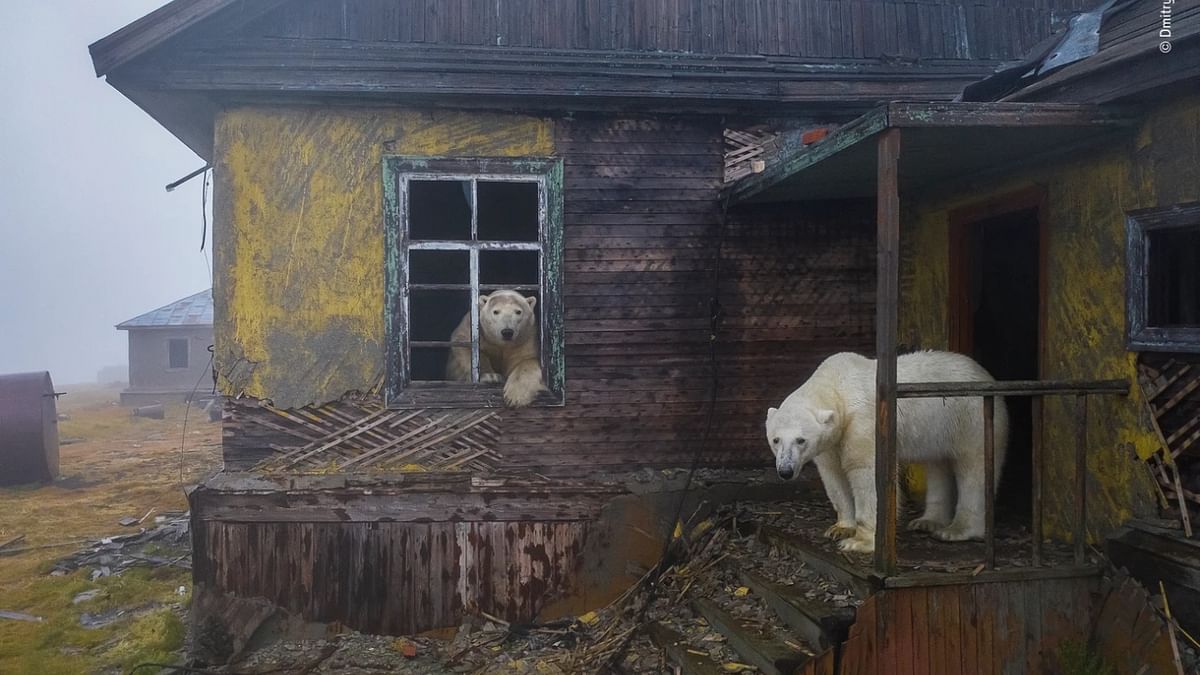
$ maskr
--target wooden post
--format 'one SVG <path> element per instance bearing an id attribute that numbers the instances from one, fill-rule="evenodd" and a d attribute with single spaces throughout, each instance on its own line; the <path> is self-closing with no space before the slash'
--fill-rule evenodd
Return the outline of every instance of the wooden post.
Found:
<path id="1" fill-rule="evenodd" d="M 1077 566 L 1082 566 L 1085 561 L 1085 548 L 1087 528 L 1086 521 L 1087 433 L 1088 425 L 1087 394 L 1078 394 L 1076 398 L 1076 419 L 1077 423 L 1075 461 L 1076 474 L 1075 479 L 1075 518 L 1074 541 L 1074 561 Z"/>
<path id="2" fill-rule="evenodd" d="M 984 440 L 985 512 L 985 563 L 986 569 L 994 569 L 995 565 L 995 462 L 994 439 L 994 419 L 995 397 L 986 395 L 983 399 Z"/>
<path id="3" fill-rule="evenodd" d="M 889 576 L 895 574 L 897 557 L 896 548 L 898 464 L 896 442 L 896 351 L 898 315 L 899 196 L 898 167 L 900 148 L 900 129 L 890 127 L 881 133 L 878 142 L 877 169 L 877 285 L 876 306 L 877 408 L 875 475 L 877 503 L 875 546 L 875 568 L 880 575 Z"/>
<path id="4" fill-rule="evenodd" d="M 1032 563 L 1035 568 L 1042 564 L 1042 543 L 1043 539 L 1042 526 L 1042 480 L 1043 406 L 1044 398 L 1040 396 L 1034 396 L 1031 402 L 1032 406 L 1032 434 L 1031 445 L 1032 449 L 1031 470 L 1032 521 L 1031 525 L 1032 541 Z"/>

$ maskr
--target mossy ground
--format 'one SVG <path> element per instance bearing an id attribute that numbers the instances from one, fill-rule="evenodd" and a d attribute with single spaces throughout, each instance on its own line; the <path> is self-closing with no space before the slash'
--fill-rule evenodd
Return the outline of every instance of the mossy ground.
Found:
<path id="1" fill-rule="evenodd" d="M 83 439 L 60 447 L 60 478 L 52 484 L 0 488 L 0 543 L 23 533 L 22 546 L 38 546 L 133 532 L 136 528 L 122 528 L 117 522 L 122 516 L 142 517 L 147 511 L 184 511 L 187 507 L 181 484 L 194 483 L 219 466 L 219 425 L 210 423 L 197 407 L 189 414 L 182 465 L 180 452 L 185 406 L 169 404 L 165 420 L 131 418 L 129 409 L 116 405 L 119 388 L 59 386 L 69 394 L 60 399 L 58 409 L 70 418 L 59 422 L 60 439 Z M 175 662 L 184 640 L 183 610 L 190 596 L 190 572 L 177 567 L 135 568 L 120 575 L 91 581 L 88 569 L 61 578 L 48 575 L 53 562 L 76 551 L 78 546 L 42 548 L 0 558 L 0 608 L 44 617 L 39 623 L 0 619 L 0 673 L 34 674 L 123 672 L 138 662 Z M 83 613 L 94 614 L 124 609 L 121 619 L 101 628 L 87 629 L 79 623 Z M 76 594 L 95 589 L 102 591 L 91 600 L 73 605 Z M 153 514 L 143 525 L 153 525 Z"/>

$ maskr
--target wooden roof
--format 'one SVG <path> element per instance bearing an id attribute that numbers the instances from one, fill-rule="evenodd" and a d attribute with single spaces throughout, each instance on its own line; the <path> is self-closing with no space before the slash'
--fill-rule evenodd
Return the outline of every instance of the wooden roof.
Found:
<path id="1" fill-rule="evenodd" d="M 875 138 L 887 128 L 902 128 L 899 182 L 902 192 L 964 179 L 1100 141 L 1129 126 L 1133 118 L 1127 111 L 1107 109 L 1089 105 L 1046 103 L 888 103 L 830 133 L 825 139 L 807 146 L 795 145 L 784 150 L 777 160 L 760 173 L 747 176 L 725 189 L 729 203 L 794 201 L 874 196 L 876 187 L 877 153 Z"/>
<path id="2" fill-rule="evenodd" d="M 529 110 L 823 115 L 844 121 L 885 100 L 950 100 L 964 87 L 1044 38 L 1089 0 L 1006 0 L 985 5 L 961 0 L 874 0 L 504 0 L 176 0 L 90 46 L 96 71 L 205 158 L 211 156 L 212 118 L 221 106 L 251 101 L 311 102 L 344 99 Z"/>

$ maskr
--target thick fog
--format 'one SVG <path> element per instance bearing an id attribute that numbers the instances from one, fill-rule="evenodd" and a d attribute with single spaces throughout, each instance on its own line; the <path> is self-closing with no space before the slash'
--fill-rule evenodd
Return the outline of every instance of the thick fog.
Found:
<path id="1" fill-rule="evenodd" d="M 0 23 L 6 35 L 0 42 L 0 259 L 0 373 L 48 369 L 57 385 L 95 381 L 100 367 L 127 363 L 126 333 L 114 329 L 115 324 L 210 286 L 210 272 L 201 250 L 201 178 L 170 193 L 163 186 L 202 166 L 203 161 L 127 99 L 94 75 L 87 45 L 163 4 L 165 0 L 7 0 L 0 3 Z"/>

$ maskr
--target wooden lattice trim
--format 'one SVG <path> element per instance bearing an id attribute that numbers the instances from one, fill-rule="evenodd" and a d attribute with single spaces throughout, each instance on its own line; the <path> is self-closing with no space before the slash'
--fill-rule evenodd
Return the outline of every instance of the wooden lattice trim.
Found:
<path id="1" fill-rule="evenodd" d="M 349 399 L 293 410 L 280 409 L 263 402 L 254 405 L 238 402 L 235 422 L 242 427 L 258 426 L 271 430 L 276 441 L 269 446 L 275 452 L 254 466 L 258 472 L 314 472 L 329 473 L 370 470 L 494 472 L 501 457 L 496 451 L 501 436 L 500 413 L 494 409 L 428 410 L 408 410 L 388 409 L 374 398 Z"/>
<path id="2" fill-rule="evenodd" d="M 742 130 L 726 129 L 724 133 L 725 145 L 725 182 L 729 183 L 745 176 L 763 170 L 767 156 L 776 150 L 776 134 L 758 129 Z"/>

